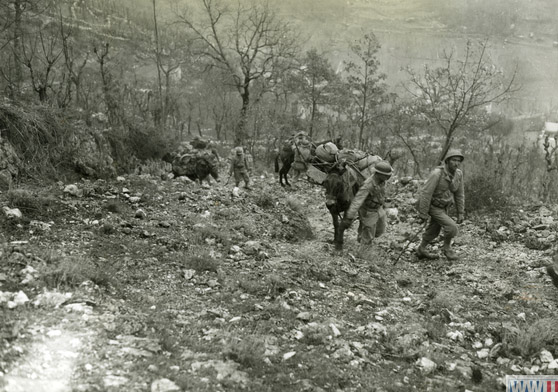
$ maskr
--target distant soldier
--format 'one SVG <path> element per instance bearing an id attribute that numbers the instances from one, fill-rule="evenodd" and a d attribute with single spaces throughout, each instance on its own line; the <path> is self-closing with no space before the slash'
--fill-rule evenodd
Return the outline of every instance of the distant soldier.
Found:
<path id="1" fill-rule="evenodd" d="M 451 149 L 445 156 L 443 165 L 436 167 L 432 172 L 420 192 L 418 204 L 419 217 L 421 221 L 430 220 L 422 237 L 422 241 L 416 252 L 419 258 L 434 259 L 438 256 L 427 251 L 426 247 L 443 231 L 443 244 L 442 251 L 448 260 L 455 260 L 459 257 L 451 247 L 452 239 L 458 234 L 458 225 L 464 220 L 464 208 L 465 200 L 464 196 L 463 173 L 459 168 L 464 158 L 461 152 L 456 149 Z M 448 214 L 449 209 L 454 203 L 457 211 L 457 221 L 453 220 Z"/>
<path id="2" fill-rule="evenodd" d="M 359 189 L 346 213 L 346 217 L 342 220 L 342 230 L 349 227 L 358 214 L 360 223 L 358 229 L 358 235 L 357 239 L 361 244 L 364 249 L 372 244 L 374 238 L 381 236 L 385 232 L 386 226 L 386 214 L 383 208 L 385 200 L 385 183 L 392 175 L 392 168 L 389 163 L 384 160 L 376 164 L 373 174 L 367 178 L 363 184 Z"/>
<path id="3" fill-rule="evenodd" d="M 232 159 L 229 174 L 230 176 L 234 175 L 235 183 L 236 187 L 238 187 L 242 179 L 245 184 L 245 188 L 249 190 L 251 189 L 249 185 L 250 181 L 248 174 L 249 168 L 245 159 L 242 147 L 235 147 L 235 154 Z"/>
<path id="4" fill-rule="evenodd" d="M 546 268 L 547 272 L 551 278 L 554 285 L 554 286 L 558 288 L 558 253 L 553 254 L 553 263 L 547 266 Z"/>

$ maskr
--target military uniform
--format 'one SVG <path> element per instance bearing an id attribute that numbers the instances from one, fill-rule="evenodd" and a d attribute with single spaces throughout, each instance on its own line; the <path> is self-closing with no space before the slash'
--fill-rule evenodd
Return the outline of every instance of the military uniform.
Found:
<path id="1" fill-rule="evenodd" d="M 385 201 L 385 181 L 391 176 L 392 172 L 391 166 L 386 162 L 381 162 L 376 165 L 374 174 L 367 178 L 355 196 L 349 208 L 346 213 L 345 222 L 345 227 L 355 219 L 358 213 L 359 218 L 358 239 L 363 246 L 370 246 L 375 238 L 380 236 L 385 232 L 386 226 L 386 214 L 383 208 Z M 383 175 L 382 179 L 378 174 Z"/>
<path id="2" fill-rule="evenodd" d="M 248 174 L 248 169 L 243 152 L 242 148 L 238 148 L 234 151 L 236 152 L 232 159 L 230 168 L 229 175 L 234 175 L 235 184 L 238 188 L 240 181 L 244 180 L 246 190 L 247 189 L 251 189 L 249 185 L 250 181 Z"/>
<path id="3" fill-rule="evenodd" d="M 443 252 L 448 259 L 456 259 L 457 255 L 451 250 L 451 240 L 458 234 L 458 227 L 456 222 L 448 215 L 448 211 L 451 206 L 455 205 L 458 217 L 459 224 L 463 218 L 465 200 L 464 196 L 463 175 L 462 171 L 456 167 L 453 173 L 448 167 L 448 161 L 452 158 L 456 157 L 463 161 L 463 155 L 457 150 L 450 150 L 443 161 L 447 164 L 435 168 L 432 172 L 421 190 L 419 198 L 418 207 L 419 216 L 423 219 L 431 218 L 422 237 L 422 242 L 417 251 L 418 257 L 435 258 L 435 256 L 426 251 L 425 247 L 433 241 L 442 231 L 444 240 Z"/>

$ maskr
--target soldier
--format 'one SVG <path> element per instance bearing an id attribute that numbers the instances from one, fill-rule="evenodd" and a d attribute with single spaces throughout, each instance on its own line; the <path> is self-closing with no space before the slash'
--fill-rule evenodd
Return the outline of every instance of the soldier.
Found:
<path id="1" fill-rule="evenodd" d="M 547 272 L 551 278 L 554 285 L 554 286 L 558 288 L 558 252 L 555 252 L 553 256 L 553 263 L 547 266 L 546 268 Z"/>
<path id="2" fill-rule="evenodd" d="M 458 234 L 458 225 L 464 220 L 464 199 L 463 172 L 459 169 L 464 157 L 458 149 L 451 149 L 445 156 L 443 165 L 436 167 L 432 172 L 420 192 L 418 204 L 419 220 L 424 223 L 430 216 L 430 220 L 422 237 L 422 241 L 416 252 L 419 258 L 434 259 L 438 256 L 427 251 L 426 247 L 443 231 L 443 244 L 442 251 L 448 260 L 457 260 L 459 257 L 451 247 L 452 239 Z M 457 211 L 457 221 L 453 220 L 448 214 L 449 209 L 454 203 Z"/>
<path id="3" fill-rule="evenodd" d="M 245 184 L 245 188 L 249 190 L 251 189 L 249 185 L 250 181 L 248 174 L 248 167 L 244 156 L 242 147 L 235 147 L 235 155 L 232 159 L 229 174 L 230 176 L 234 175 L 235 183 L 237 188 L 239 185 L 241 180 L 243 180 Z"/>
<path id="4" fill-rule="evenodd" d="M 389 163 L 384 160 L 376 164 L 374 172 L 371 176 L 367 178 L 355 196 L 341 224 L 341 229 L 343 230 L 349 227 L 358 214 L 359 222 L 357 241 L 359 241 L 364 249 L 372 244 L 374 238 L 381 236 L 385 232 L 386 226 L 386 214 L 383 208 L 385 200 L 385 183 L 392 175 L 392 168 Z"/>

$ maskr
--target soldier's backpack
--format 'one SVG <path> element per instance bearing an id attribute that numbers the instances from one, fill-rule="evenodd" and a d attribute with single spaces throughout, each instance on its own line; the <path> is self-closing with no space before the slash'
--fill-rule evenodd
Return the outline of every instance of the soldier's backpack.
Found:
<path id="1" fill-rule="evenodd" d="M 246 167 L 248 171 L 252 171 L 254 167 L 254 162 L 252 154 L 248 153 L 250 152 L 245 152 L 244 157 Z"/>

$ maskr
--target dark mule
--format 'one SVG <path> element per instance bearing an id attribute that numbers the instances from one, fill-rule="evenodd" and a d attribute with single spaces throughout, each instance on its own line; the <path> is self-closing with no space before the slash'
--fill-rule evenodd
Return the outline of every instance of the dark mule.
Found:
<path id="1" fill-rule="evenodd" d="M 290 170 L 295 158 L 295 153 L 291 147 L 284 146 L 279 153 L 275 156 L 275 172 L 279 172 L 279 181 L 281 186 L 286 186 L 284 185 L 290 186 L 290 183 L 288 181 L 287 175 Z M 281 168 L 279 165 L 279 160 L 281 160 Z M 282 182 L 284 178 L 285 183 Z"/>
<path id="2" fill-rule="evenodd" d="M 359 182 L 351 179 L 351 174 L 349 169 L 337 166 L 328 173 L 322 185 L 325 187 L 326 205 L 332 217 L 334 228 L 334 243 L 337 250 L 342 250 L 343 244 L 344 231 L 340 226 L 340 219 L 345 218 L 346 213 L 349 208 L 352 201 L 359 188 Z"/>
<path id="3" fill-rule="evenodd" d="M 186 154 L 181 156 L 175 153 L 169 153 L 162 157 L 163 160 L 172 164 L 172 171 L 175 177 L 185 176 L 194 181 L 199 181 L 200 185 L 205 179 L 211 186 L 210 175 L 218 182 L 218 166 L 213 156 L 203 155 L 194 155 Z"/>

